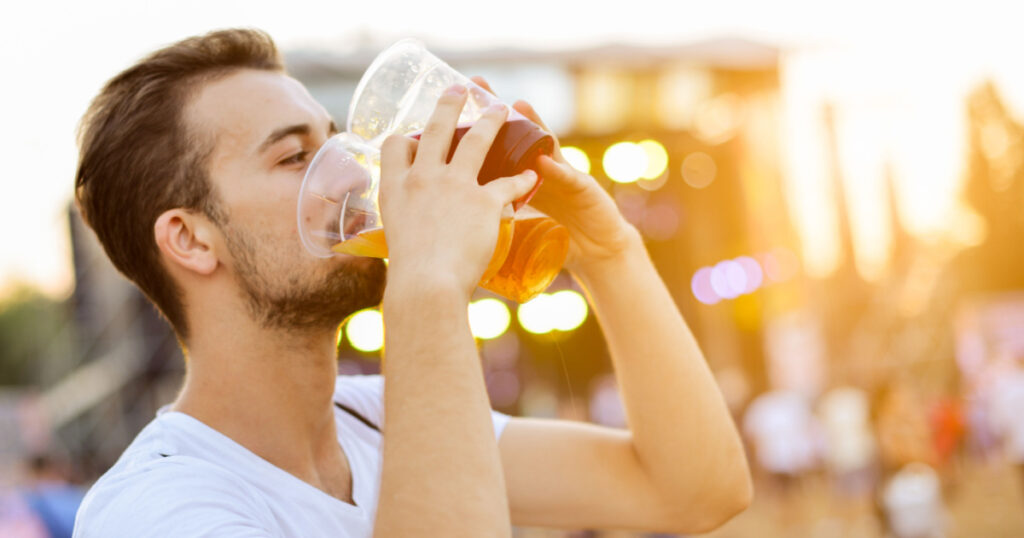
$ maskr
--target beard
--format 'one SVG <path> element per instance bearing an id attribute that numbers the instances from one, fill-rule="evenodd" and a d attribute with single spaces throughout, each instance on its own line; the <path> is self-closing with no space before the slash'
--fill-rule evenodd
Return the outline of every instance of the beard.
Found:
<path id="1" fill-rule="evenodd" d="M 247 303 L 250 315 L 264 328 L 290 331 L 333 330 L 345 319 L 357 311 L 381 304 L 386 280 L 386 266 L 381 258 L 351 258 L 342 263 L 332 260 L 320 262 L 331 263 L 330 271 L 305 272 L 306 266 L 295 262 L 304 255 L 300 252 L 293 252 L 291 256 L 285 254 L 259 251 L 259 241 L 245 231 L 227 225 L 222 227 L 229 251 L 235 263 L 235 276 Z"/>

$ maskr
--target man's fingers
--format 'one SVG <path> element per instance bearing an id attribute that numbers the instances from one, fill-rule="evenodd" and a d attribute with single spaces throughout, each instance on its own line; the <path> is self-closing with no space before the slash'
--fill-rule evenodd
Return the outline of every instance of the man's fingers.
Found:
<path id="1" fill-rule="evenodd" d="M 541 127 L 546 131 L 550 133 L 550 129 L 547 127 L 533 108 L 527 101 L 519 100 L 514 103 L 513 107 L 520 113 Z"/>
<path id="2" fill-rule="evenodd" d="M 490 182 L 483 186 L 483 188 L 490 190 L 496 194 L 503 207 L 528 194 L 533 188 L 538 180 L 538 176 L 536 172 L 529 169 L 515 176 L 500 178 Z"/>
<path id="3" fill-rule="evenodd" d="M 479 173 L 494 140 L 498 132 L 504 124 L 508 114 L 508 108 L 504 105 L 498 104 L 486 109 L 482 115 L 461 139 L 453 157 L 450 166 L 475 179 Z"/>
<path id="4" fill-rule="evenodd" d="M 487 81 L 481 76 L 472 76 L 471 79 L 472 81 L 490 93 L 496 96 L 496 94 Z"/>
<path id="5" fill-rule="evenodd" d="M 417 148 L 417 141 L 408 137 L 395 134 L 387 137 L 384 141 L 381 147 L 381 171 L 382 175 L 393 175 L 404 176 L 404 172 L 408 170 L 415 156 Z"/>
<path id="6" fill-rule="evenodd" d="M 467 87 L 460 85 L 454 85 L 446 90 L 440 98 L 430 118 L 424 128 L 417 151 L 416 162 L 424 162 L 428 164 L 445 163 L 447 159 L 459 117 L 467 99 Z"/>
<path id="7" fill-rule="evenodd" d="M 560 151 L 560 143 L 554 135 L 550 128 L 546 126 L 532 106 L 525 101 L 519 100 L 514 103 L 513 108 L 528 119 L 542 128 L 542 129 L 555 138 L 555 148 L 553 154 L 555 159 L 559 162 L 566 162 Z"/>

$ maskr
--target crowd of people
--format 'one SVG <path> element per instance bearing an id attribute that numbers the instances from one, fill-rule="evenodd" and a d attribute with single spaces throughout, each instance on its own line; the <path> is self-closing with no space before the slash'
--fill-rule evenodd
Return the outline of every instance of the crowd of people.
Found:
<path id="1" fill-rule="evenodd" d="M 741 422 L 751 460 L 757 474 L 758 494 L 779 502 L 778 523 L 785 528 L 800 517 L 791 498 L 809 476 L 825 477 L 842 505 L 862 508 L 887 535 L 900 538 L 948 536 L 950 520 L 947 508 L 950 497 L 956 494 L 963 462 L 1013 466 L 1020 472 L 1020 487 L 1024 489 L 1024 419 L 1019 410 L 1024 408 L 1024 367 L 1019 360 L 994 362 L 983 381 L 959 393 L 942 394 L 929 391 L 912 377 L 900 378 L 873 392 L 850 386 L 836 386 L 816 398 L 791 390 L 773 390 L 757 396 L 747 407 Z"/>

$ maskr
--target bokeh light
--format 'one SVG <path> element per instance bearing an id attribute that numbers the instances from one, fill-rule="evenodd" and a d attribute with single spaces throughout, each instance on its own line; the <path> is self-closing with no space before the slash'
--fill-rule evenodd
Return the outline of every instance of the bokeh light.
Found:
<path id="1" fill-rule="evenodd" d="M 665 241 L 670 239 L 675 236 L 678 230 L 680 222 L 679 210 L 675 204 L 669 201 L 661 201 L 663 202 L 653 204 L 645 210 L 641 229 L 642 233 L 647 237 L 654 240 Z"/>
<path id="2" fill-rule="evenodd" d="M 702 303 L 712 305 L 717 303 L 724 299 L 732 299 L 755 292 L 761 288 L 767 281 L 776 282 L 768 277 L 769 269 L 765 261 L 775 262 L 776 256 L 772 253 L 757 255 L 762 262 L 752 256 L 741 256 L 731 260 L 721 261 L 713 266 L 700 268 L 696 271 L 691 279 L 691 290 L 695 298 Z"/>
<path id="3" fill-rule="evenodd" d="M 591 165 L 589 157 L 582 149 L 572 146 L 563 146 L 561 150 L 562 155 L 569 164 L 578 170 L 584 173 L 589 174 L 591 170 Z"/>
<path id="4" fill-rule="evenodd" d="M 742 267 L 736 262 L 732 260 L 728 260 L 717 263 L 712 269 L 711 276 L 711 285 L 716 294 L 723 298 L 728 299 L 736 298 L 743 293 L 746 288 L 746 276 Z"/>
<path id="5" fill-rule="evenodd" d="M 582 295 L 573 290 L 562 290 L 552 294 L 542 293 L 532 300 L 521 305 L 517 312 L 517 317 L 521 326 L 528 332 L 535 334 L 545 334 L 555 330 L 566 332 L 576 329 L 586 320 L 588 313 L 588 308 L 585 300 Z"/>
<path id="6" fill-rule="evenodd" d="M 549 306 L 550 294 L 542 293 L 533 299 L 520 305 L 517 311 L 517 318 L 523 329 L 532 334 L 544 334 L 550 332 L 554 325 L 552 309 Z"/>
<path id="7" fill-rule="evenodd" d="M 562 331 L 570 331 L 576 329 L 585 322 L 588 314 L 588 307 L 585 298 L 579 293 L 573 290 L 562 290 L 552 294 L 549 303 L 555 313 L 553 328 Z"/>
<path id="8" fill-rule="evenodd" d="M 480 339 L 492 339 L 502 335 L 508 329 L 511 319 L 510 311 L 503 301 L 493 298 L 486 298 L 470 303 L 468 310 L 470 328 L 474 337 Z"/>
<path id="9" fill-rule="evenodd" d="M 704 102 L 699 105 L 694 116 L 694 133 L 704 142 L 712 145 L 716 145 L 726 141 L 734 136 L 740 123 L 741 106 L 738 97 L 732 93 L 727 93 Z"/>
<path id="10" fill-rule="evenodd" d="M 633 142 L 619 142 L 611 146 L 605 151 L 602 162 L 605 173 L 612 181 L 619 183 L 634 183 L 647 171 L 648 165 L 647 154 L 643 148 Z"/>
<path id="11" fill-rule="evenodd" d="M 346 322 L 345 333 L 353 348 L 367 353 L 379 351 L 383 347 L 384 335 L 383 319 L 379 310 L 372 308 L 358 311 Z"/>
<path id="12" fill-rule="evenodd" d="M 647 179 L 642 179 L 636 182 L 637 186 L 646 191 L 652 192 L 660 189 L 667 184 L 670 174 L 666 171 L 654 179 L 649 180 Z"/>
<path id="13" fill-rule="evenodd" d="M 721 298 L 712 288 L 710 279 L 711 275 L 711 268 L 707 267 L 701 267 L 694 275 L 691 281 L 691 290 L 698 301 L 705 304 L 712 305 L 719 302 Z"/>
<path id="14" fill-rule="evenodd" d="M 750 293 L 756 290 L 762 285 L 764 277 L 763 271 L 759 263 L 753 258 L 749 256 L 742 256 L 734 259 L 742 268 L 746 277 L 746 286 L 742 293 Z"/>
<path id="15" fill-rule="evenodd" d="M 689 185 L 695 188 L 700 189 L 705 188 L 713 182 L 717 173 L 717 167 L 713 159 L 705 153 L 701 152 L 694 152 L 687 156 L 683 161 L 681 171 L 684 181 Z"/>
<path id="16" fill-rule="evenodd" d="M 640 178 L 646 180 L 653 180 L 657 179 L 665 173 L 668 167 L 669 157 L 666 148 L 658 141 L 651 139 L 647 139 L 636 144 L 645 151 L 647 162 L 647 166 Z"/>

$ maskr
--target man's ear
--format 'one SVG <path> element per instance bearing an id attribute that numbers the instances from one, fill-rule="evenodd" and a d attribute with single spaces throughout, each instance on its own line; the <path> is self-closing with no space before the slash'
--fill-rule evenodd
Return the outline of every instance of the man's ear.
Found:
<path id="1" fill-rule="evenodd" d="M 210 275 L 217 267 L 219 262 L 214 247 L 214 226 L 206 217 L 178 208 L 163 212 L 155 222 L 154 233 L 157 246 L 163 255 L 171 262 L 186 270 L 203 275 Z"/>

